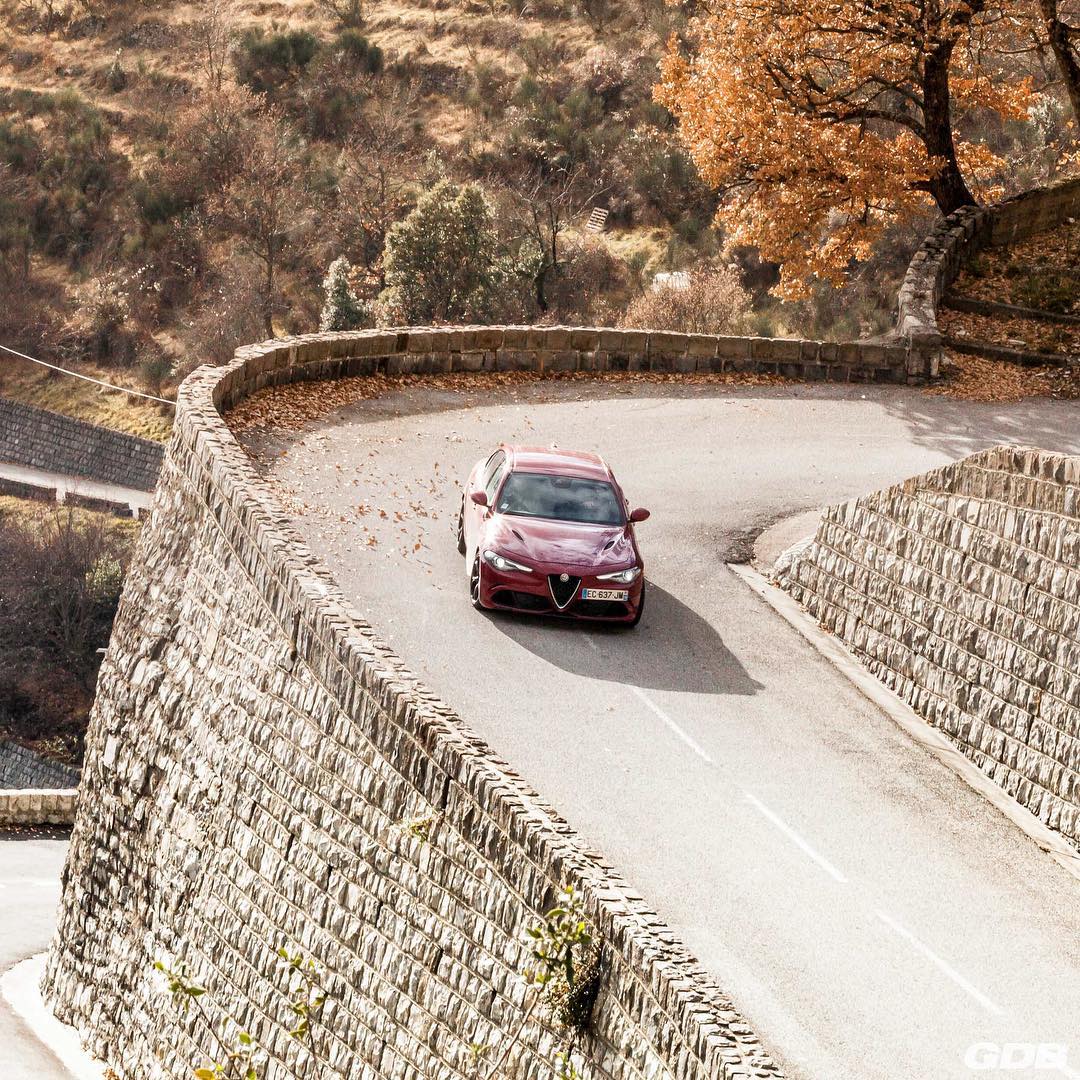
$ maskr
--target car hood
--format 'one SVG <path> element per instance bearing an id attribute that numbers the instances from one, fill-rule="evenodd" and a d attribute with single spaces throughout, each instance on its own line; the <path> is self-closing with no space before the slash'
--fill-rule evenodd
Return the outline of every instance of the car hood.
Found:
<path id="1" fill-rule="evenodd" d="M 519 558 L 527 564 L 555 564 L 560 568 L 588 570 L 625 567 L 639 558 L 632 536 L 626 526 L 609 526 L 578 524 L 512 515 L 493 515 L 487 523 L 486 545 L 511 558 Z"/>

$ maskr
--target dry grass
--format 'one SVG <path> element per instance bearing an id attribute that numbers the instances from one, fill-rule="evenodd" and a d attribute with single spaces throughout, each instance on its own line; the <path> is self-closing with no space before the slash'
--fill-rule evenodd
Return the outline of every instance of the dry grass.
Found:
<path id="1" fill-rule="evenodd" d="M 167 440 L 172 428 L 172 408 L 104 389 L 76 378 L 56 373 L 21 360 L 5 358 L 0 363 L 0 396 L 157 441 Z M 111 369 L 98 369 L 85 364 L 78 367 L 82 373 L 118 384 L 128 382 L 124 375 Z"/>
<path id="2" fill-rule="evenodd" d="M 14 523 L 36 525 L 58 510 L 56 503 L 0 494 L 0 523 Z M 62 512 L 71 514 L 74 523 L 79 527 L 94 524 L 99 524 L 118 539 L 134 539 L 139 533 L 140 525 L 138 521 L 80 507 L 64 506 Z"/>

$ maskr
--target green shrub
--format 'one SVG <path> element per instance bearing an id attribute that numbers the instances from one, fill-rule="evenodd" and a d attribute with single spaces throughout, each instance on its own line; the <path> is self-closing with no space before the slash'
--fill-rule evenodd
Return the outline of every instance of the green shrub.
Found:
<path id="1" fill-rule="evenodd" d="M 321 312 L 319 328 L 320 332 L 353 330 L 369 324 L 369 314 L 366 306 L 359 301 L 350 280 L 351 266 L 346 257 L 340 256 L 330 264 L 323 286 L 325 301 Z"/>
<path id="2" fill-rule="evenodd" d="M 106 85 L 111 92 L 117 93 L 126 88 L 128 81 L 128 75 L 121 63 L 121 50 L 117 49 L 113 60 L 106 73 Z"/>
<path id="3" fill-rule="evenodd" d="M 132 185 L 132 197 L 141 218 L 146 225 L 153 226 L 168 222 L 192 205 L 192 200 L 179 191 L 160 172 L 151 172 Z"/>
<path id="4" fill-rule="evenodd" d="M 418 324 L 488 320 L 497 308 L 504 264 L 489 205 L 479 185 L 470 184 L 460 188 L 445 179 L 421 197 L 412 213 L 393 225 L 387 234 L 384 261 L 386 287 L 379 300 L 385 321 Z"/>
<path id="5" fill-rule="evenodd" d="M 607 123 L 602 99 L 580 87 L 564 93 L 547 81 L 527 75 L 520 80 L 513 100 L 518 112 L 507 130 L 506 153 L 549 170 L 570 170 L 579 165 L 593 169 L 606 158 L 608 151 L 622 137 L 618 125 Z"/>
<path id="6" fill-rule="evenodd" d="M 11 113 L 0 122 L 0 163 L 27 177 L 34 189 L 30 225 L 37 248 L 47 254 L 77 258 L 88 253 L 98 232 L 111 227 L 111 199 L 122 188 L 127 172 L 127 161 L 111 147 L 111 129 L 102 113 L 71 90 L 53 94 L 14 92 L 0 96 L 0 109 L 6 105 Z"/>
<path id="7" fill-rule="evenodd" d="M 304 71 L 319 49 L 318 39 L 308 31 L 296 30 L 266 34 L 261 30 L 248 30 L 240 40 L 235 63 L 238 80 L 257 92 L 269 94 Z"/>
<path id="8" fill-rule="evenodd" d="M 336 38 L 333 46 L 334 52 L 340 55 L 354 70 L 370 74 L 380 74 L 384 67 L 384 56 L 379 46 L 373 44 L 356 29 L 345 29 Z"/>

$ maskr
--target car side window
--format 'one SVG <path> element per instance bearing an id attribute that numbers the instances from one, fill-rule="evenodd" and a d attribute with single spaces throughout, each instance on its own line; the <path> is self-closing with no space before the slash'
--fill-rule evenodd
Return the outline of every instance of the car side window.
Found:
<path id="1" fill-rule="evenodd" d="M 497 450 L 488 460 L 484 467 L 481 477 L 481 489 L 484 490 L 490 500 L 497 488 L 498 482 L 502 475 L 505 464 L 506 456 L 502 450 Z"/>
<path id="2" fill-rule="evenodd" d="M 500 450 L 496 450 L 491 456 L 486 463 L 482 472 L 480 485 L 483 490 L 487 491 L 491 480 L 493 476 L 505 460 L 505 453 Z"/>
<path id="3" fill-rule="evenodd" d="M 505 471 L 505 460 L 501 460 L 489 478 L 485 486 L 485 492 L 489 501 L 489 505 L 493 502 L 495 494 Z"/>

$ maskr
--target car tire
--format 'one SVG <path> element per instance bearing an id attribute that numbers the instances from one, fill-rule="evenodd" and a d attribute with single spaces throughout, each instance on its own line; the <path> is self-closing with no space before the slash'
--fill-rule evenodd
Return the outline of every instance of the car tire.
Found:
<path id="1" fill-rule="evenodd" d="M 636 615 L 629 625 L 634 628 L 640 623 L 644 613 L 646 596 L 646 586 L 643 581 L 641 594 Z"/>
<path id="2" fill-rule="evenodd" d="M 467 550 L 464 531 L 464 504 L 459 512 L 456 531 L 457 535 L 457 550 L 460 555 L 465 556 Z"/>
<path id="3" fill-rule="evenodd" d="M 475 558 L 470 574 L 470 597 L 472 605 L 476 610 L 481 611 L 485 609 L 480 599 L 481 567 L 479 551 Z"/>

